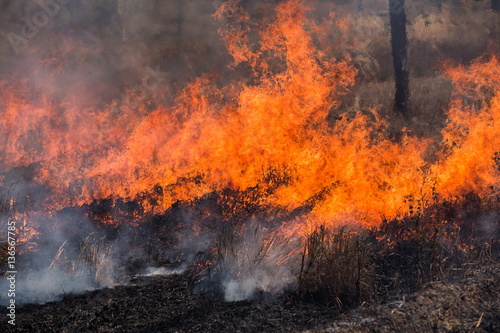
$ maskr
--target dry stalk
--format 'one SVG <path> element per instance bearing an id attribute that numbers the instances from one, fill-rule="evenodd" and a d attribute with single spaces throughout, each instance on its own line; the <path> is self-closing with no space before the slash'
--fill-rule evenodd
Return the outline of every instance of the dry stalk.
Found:
<path id="1" fill-rule="evenodd" d="M 289 264 L 294 255 L 294 251 L 289 245 L 293 236 L 287 237 L 280 234 L 278 229 L 274 230 L 270 230 L 258 224 L 245 228 L 236 228 L 233 226 L 221 230 L 216 245 L 217 252 L 216 257 L 216 268 L 212 273 L 212 278 L 223 279 L 229 278 L 239 280 L 250 277 L 258 279 L 262 276 L 272 277 L 279 280 L 281 276 L 280 270 L 285 266 Z"/>
<path id="2" fill-rule="evenodd" d="M 371 291 L 370 282 L 371 274 L 367 259 L 367 247 L 361 237 L 353 232 L 347 231 L 343 228 L 336 231 L 321 226 L 306 237 L 299 277 L 299 292 L 303 297 L 310 298 L 326 304 L 333 304 L 339 309 L 357 304 L 369 295 Z"/>
<path id="3" fill-rule="evenodd" d="M 66 244 L 67 240 L 60 246 L 60 247 L 50 266 L 49 265 L 49 270 L 53 267 L 55 267 L 55 264 L 59 259 L 64 249 L 64 245 Z"/>

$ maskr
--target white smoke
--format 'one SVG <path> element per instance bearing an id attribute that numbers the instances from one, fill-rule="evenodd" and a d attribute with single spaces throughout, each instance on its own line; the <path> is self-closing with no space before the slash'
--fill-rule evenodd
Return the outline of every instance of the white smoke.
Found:
<path id="1" fill-rule="evenodd" d="M 161 276 L 168 275 L 181 274 L 185 272 L 188 266 L 187 264 L 184 264 L 176 268 L 156 267 L 149 267 L 146 269 L 144 274 L 138 275 L 141 276 Z"/>
<path id="2" fill-rule="evenodd" d="M 14 252 L 8 265 L 1 266 L 7 272 L 0 281 L 0 305 L 7 305 L 11 300 L 15 300 L 16 305 L 35 303 L 39 304 L 62 299 L 66 295 L 75 294 L 94 289 L 113 286 L 115 282 L 115 269 L 116 265 L 113 259 L 114 244 L 102 236 L 98 236 L 95 228 L 87 219 L 79 220 L 77 214 L 73 213 L 62 216 L 55 216 L 50 219 L 54 226 L 48 226 L 45 220 L 39 220 L 41 236 L 35 251 L 27 254 L 22 252 L 27 244 L 21 242 L 16 243 Z M 2 216 L 0 222 L 3 229 L 7 224 L 8 219 Z M 27 220 L 24 228 L 28 228 L 32 220 Z M 22 228 L 18 220 L 17 233 Z M 2 237 L 7 234 L 4 230 L 0 230 Z"/>
<path id="3" fill-rule="evenodd" d="M 61 300 L 65 296 L 71 294 L 77 294 L 86 291 L 94 290 L 96 287 L 89 277 L 89 275 L 84 272 L 69 275 L 59 270 L 46 269 L 40 271 L 28 270 L 17 274 L 15 282 L 15 298 L 16 305 L 30 304 L 31 303 L 40 304 L 48 302 Z M 7 305 L 12 297 L 7 298 L 7 291 L 0 293 L 0 303 L 3 307 Z M 0 289 L 5 291 L 9 290 L 10 281 L 6 279 L 0 280 Z"/>
<path id="4" fill-rule="evenodd" d="M 499 220 L 500 220 L 500 216 L 496 213 L 491 212 L 493 213 L 487 213 L 480 217 L 476 223 L 478 224 L 478 228 L 481 234 L 481 236 L 486 237 L 495 237 L 495 236 L 499 230 L 500 225 Z"/>
<path id="5" fill-rule="evenodd" d="M 224 290 L 225 301 L 238 301 L 252 298 L 257 291 L 275 294 L 295 282 L 296 276 L 295 271 L 298 258 L 295 245 L 298 240 L 294 235 L 283 235 L 280 229 L 270 230 L 256 223 L 250 223 L 243 228 L 241 239 L 233 243 L 228 243 L 224 246 L 219 246 L 219 251 L 223 251 L 222 256 L 222 286 Z"/>
<path id="6" fill-rule="evenodd" d="M 261 285 L 254 277 L 250 277 L 239 281 L 232 279 L 228 281 L 223 281 L 223 286 L 225 290 L 225 301 L 238 301 L 252 298 L 256 289 L 259 288 L 264 289 L 267 284 Z"/>

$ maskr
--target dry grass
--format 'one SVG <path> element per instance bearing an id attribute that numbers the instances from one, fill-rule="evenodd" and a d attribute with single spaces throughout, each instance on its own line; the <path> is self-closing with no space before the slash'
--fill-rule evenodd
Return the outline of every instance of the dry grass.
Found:
<path id="1" fill-rule="evenodd" d="M 88 268 L 93 279 L 98 285 L 105 286 L 113 284 L 113 270 L 112 261 L 113 245 L 107 242 L 106 241 L 105 236 L 99 239 L 93 238 L 91 234 L 83 240 L 80 246 L 80 251 L 74 267 L 77 267 L 82 265 Z"/>
<path id="2" fill-rule="evenodd" d="M 336 20 L 343 23 L 343 30 L 340 34 L 338 27 L 332 25 L 332 40 L 343 40 L 339 47 L 351 56 L 353 64 L 358 70 L 358 82 L 348 95 L 344 96 L 340 107 L 330 112 L 330 119 L 336 120 L 341 116 L 354 116 L 359 110 L 370 114 L 369 109 L 375 109 L 388 123 L 389 137 L 399 138 L 402 128 L 410 129 L 415 135 L 429 137 L 439 141 L 441 131 L 446 121 L 445 111 L 451 99 L 453 88 L 450 82 L 440 74 L 441 63 L 446 59 L 467 63 L 482 55 L 490 49 L 499 48 L 498 38 L 500 34 L 500 19 L 490 8 L 490 1 L 462 1 L 458 2 L 417 0 L 407 3 L 409 49 L 408 50 L 410 77 L 410 101 L 411 117 L 405 118 L 393 113 L 394 91 L 393 68 L 390 41 L 390 29 L 387 8 L 387 1 L 359 1 L 350 3 L 344 2 L 336 5 Z M 324 12 L 327 5 L 324 1 L 316 1 L 322 10 Z"/>
<path id="3" fill-rule="evenodd" d="M 297 257 L 294 245 L 295 240 L 293 236 L 282 235 L 279 229 L 269 229 L 257 223 L 250 223 L 243 227 L 225 226 L 219 232 L 216 247 L 215 267 L 212 271 L 212 279 L 222 282 L 226 289 L 226 299 L 235 300 L 250 298 L 254 292 L 266 292 L 270 293 L 279 292 L 295 279 L 290 272 L 290 268 Z M 236 296 L 228 294 L 229 285 L 238 289 Z"/>
<path id="4" fill-rule="evenodd" d="M 451 280 L 464 274 L 471 270 L 476 270 L 485 264 L 498 261 L 499 255 L 500 224 L 497 213 L 499 204 L 489 200 L 485 200 L 474 194 L 470 193 L 451 202 L 414 202 L 411 214 L 404 217 L 385 222 L 378 228 L 371 231 L 371 256 L 375 269 L 374 294 L 384 297 L 391 297 L 397 294 L 406 293 L 417 289 L 430 282 Z"/>
<path id="5" fill-rule="evenodd" d="M 367 258 L 368 249 L 362 238 L 355 233 L 345 229 L 333 230 L 322 226 L 307 236 L 304 250 L 299 278 L 299 294 L 303 296 L 325 304 L 332 305 L 341 310 L 359 303 L 371 294 L 371 270 Z"/>
<path id="6" fill-rule="evenodd" d="M 443 58 L 448 58 L 465 61 L 470 61 L 485 53 L 491 41 L 497 41 L 500 34 L 500 21 L 495 13 L 490 8 L 491 0 L 465 1 L 446 1 L 417 0 L 406 2 L 406 12 L 408 19 L 407 27 L 409 44 L 408 54 L 411 77 L 431 77 Z M 360 71 L 360 78 L 368 78 L 372 81 L 386 81 L 393 76 L 392 58 L 390 46 L 390 33 L 388 5 L 387 0 L 365 0 L 352 2 L 338 1 L 333 1 L 338 20 L 343 21 L 345 30 L 343 34 L 344 44 L 349 51 L 356 66 Z M 318 8 L 318 15 L 327 12 L 333 2 L 317 0 L 313 2 L 312 6 Z M 336 26 L 332 30 L 339 30 Z"/>
<path id="7" fill-rule="evenodd" d="M 465 61 L 470 61 L 478 57 L 487 50 L 489 42 L 495 40 L 500 32 L 500 21 L 497 15 L 490 8 L 491 0 L 482 0 L 478 1 L 460 1 L 460 3 L 444 1 L 440 7 L 429 5 L 421 6 L 414 4 L 409 6 L 408 14 L 411 22 L 409 26 L 408 33 L 410 43 L 409 58 L 409 66 L 413 71 L 414 76 L 426 75 L 436 67 L 440 59 L 445 58 L 459 59 Z"/>
<path id="8" fill-rule="evenodd" d="M 80 247 L 77 256 L 67 254 L 72 251 L 65 251 L 68 246 L 66 241 L 60 246 L 48 269 L 60 269 L 70 275 L 79 276 L 83 274 L 87 274 L 90 280 L 94 282 L 97 286 L 107 286 L 112 285 L 114 281 L 113 272 L 113 266 L 112 257 L 114 249 L 113 244 L 107 242 L 106 237 L 98 238 L 91 234 L 80 242 Z"/>
<path id="9" fill-rule="evenodd" d="M 453 89 L 450 81 L 437 74 L 435 77 L 421 78 L 417 78 L 410 81 L 411 95 L 411 116 L 407 118 L 393 112 L 394 94 L 394 82 L 390 80 L 386 82 L 366 83 L 360 84 L 349 94 L 345 96 L 340 107 L 331 111 L 329 117 L 332 121 L 341 117 L 355 117 L 359 110 L 369 116 L 372 114 L 370 110 L 375 110 L 379 116 L 387 122 L 387 129 L 389 138 L 396 138 L 402 134 L 402 128 L 410 129 L 412 133 L 420 137 L 429 137 L 438 142 L 441 138 L 441 131 L 444 127 L 446 123 L 446 116 L 444 111 L 450 103 Z"/>

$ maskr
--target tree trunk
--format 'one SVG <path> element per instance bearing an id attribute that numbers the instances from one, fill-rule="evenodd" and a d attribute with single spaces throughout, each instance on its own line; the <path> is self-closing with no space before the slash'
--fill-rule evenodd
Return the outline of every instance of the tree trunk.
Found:
<path id="1" fill-rule="evenodd" d="M 357 7 L 358 11 L 362 11 L 364 8 L 362 0 L 358 0 Z"/>
<path id="2" fill-rule="evenodd" d="M 404 0 L 389 0 L 391 35 L 391 41 L 393 61 L 395 73 L 395 81 L 396 89 L 394 110 L 406 116 L 409 114 L 409 77 L 407 57 L 407 49 L 406 16 L 404 8 Z"/>
<path id="3" fill-rule="evenodd" d="M 491 0 L 491 6 L 492 10 L 498 13 L 500 12 L 500 0 Z"/>

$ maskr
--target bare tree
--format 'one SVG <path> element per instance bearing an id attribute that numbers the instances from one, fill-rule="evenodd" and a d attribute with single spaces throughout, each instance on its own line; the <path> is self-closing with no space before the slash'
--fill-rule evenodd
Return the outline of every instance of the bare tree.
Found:
<path id="1" fill-rule="evenodd" d="M 396 89 L 394 110 L 407 116 L 409 112 L 409 99 L 410 95 L 409 86 L 409 77 L 407 55 L 407 45 L 408 43 L 406 29 L 406 25 L 405 0 L 389 0 L 391 34 L 391 41 L 393 61 L 395 73 L 395 83 Z"/>

